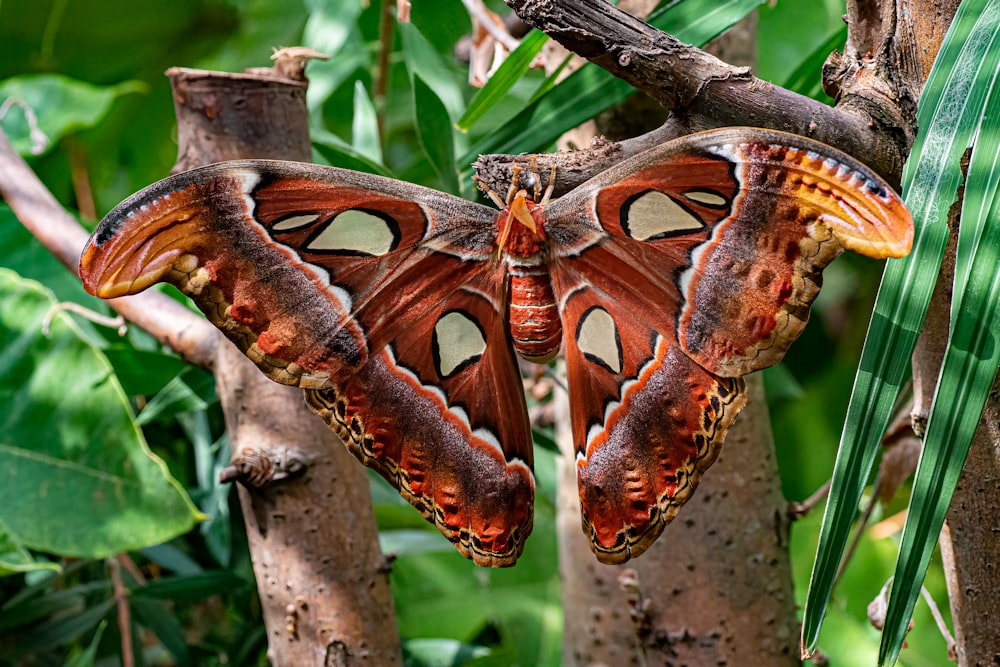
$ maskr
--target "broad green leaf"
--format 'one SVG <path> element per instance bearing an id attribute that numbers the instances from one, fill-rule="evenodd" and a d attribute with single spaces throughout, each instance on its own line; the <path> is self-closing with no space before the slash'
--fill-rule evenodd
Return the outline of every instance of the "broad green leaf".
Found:
<path id="1" fill-rule="evenodd" d="M 588 63 L 572 74 L 503 126 L 476 142 L 457 163 L 461 165 L 471 164 L 481 153 L 516 153 L 539 150 L 549 145 L 564 132 L 592 118 L 605 109 L 619 103 L 635 91 L 631 86 L 595 65 Z M 763 0 L 685 0 L 670 5 L 650 20 L 650 24 L 687 43 L 703 44 L 743 18 L 761 4 Z"/>
<path id="2" fill-rule="evenodd" d="M 431 164 L 443 182 L 445 190 L 453 194 L 458 194 L 460 190 L 455 165 L 452 125 L 448 118 L 444 105 L 430 87 L 424 83 L 419 74 L 413 72 L 412 81 L 417 130 L 420 143 Z"/>
<path id="3" fill-rule="evenodd" d="M 188 530 L 201 517 L 161 461 L 149 451 L 131 415 L 127 401 L 104 355 L 82 341 L 73 320 L 65 313 L 54 316 L 49 337 L 42 335 L 42 323 L 55 301 L 43 287 L 0 268 L 0 402 L 7 407 L 0 415 L 0 515 L 11 539 L 20 545 L 59 554 L 98 557 L 162 542 Z"/>
<path id="4" fill-rule="evenodd" d="M 921 97 L 918 121 L 922 129 L 904 171 L 902 192 L 918 226 L 913 249 L 907 258 L 888 261 L 854 385 L 827 504 L 803 622 L 803 645 L 809 650 L 814 649 L 826 607 L 858 504 L 883 434 L 889 422 L 895 400 L 909 370 L 909 361 L 938 273 L 948 233 L 946 216 L 960 183 L 959 160 L 977 132 L 988 87 L 1000 59 L 1000 7 L 997 0 L 966 0 L 960 7 L 946 37 Z"/>
<path id="5" fill-rule="evenodd" d="M 1000 365 L 1000 226 L 1000 173 L 997 162 L 1000 151 L 1000 90 L 997 85 L 999 70 L 994 68 L 987 103 L 970 162 L 961 219 L 960 246 L 964 239 L 967 253 L 959 256 L 952 306 L 952 331 L 944 358 L 924 438 L 924 444 L 914 482 L 880 648 L 880 664 L 894 664 L 900 652 L 917 598 L 983 409 Z M 1000 20 L 994 20 L 995 35 L 1000 35 Z M 1000 4 L 992 10 L 1000 12 Z"/>
<path id="6" fill-rule="evenodd" d="M 28 105 L 37 117 L 38 127 L 49 140 L 45 150 L 51 149 L 63 136 L 79 130 L 92 127 L 100 123 L 110 110 L 116 98 L 124 94 L 147 91 L 147 87 L 142 82 L 130 81 L 113 86 L 101 87 L 56 74 L 38 74 L 14 77 L 0 82 L 0 104 L 8 98 L 15 98 Z M 15 105 L 0 122 L 0 127 L 10 138 L 15 149 L 23 155 L 33 154 L 31 132 L 23 111 Z"/>
<path id="7" fill-rule="evenodd" d="M 456 124 L 457 128 L 462 131 L 467 131 L 491 108 L 502 101 L 511 89 L 524 75 L 528 71 L 529 67 L 548 39 L 546 34 L 534 29 L 522 41 L 515 50 L 511 52 L 498 69 L 492 74 L 487 82 L 475 95 Z"/>
<path id="8" fill-rule="evenodd" d="M 381 163 L 382 157 L 377 116 L 374 106 L 364 86 L 360 81 L 355 81 L 354 100 L 352 123 L 352 146 L 358 153 L 374 162 Z"/>

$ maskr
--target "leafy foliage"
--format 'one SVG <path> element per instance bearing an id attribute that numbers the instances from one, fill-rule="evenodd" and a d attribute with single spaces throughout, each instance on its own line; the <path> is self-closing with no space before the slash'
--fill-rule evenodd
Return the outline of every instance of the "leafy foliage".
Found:
<path id="1" fill-rule="evenodd" d="M 333 56 L 310 65 L 309 103 L 316 161 L 389 175 L 470 196 L 469 164 L 478 153 L 547 150 L 560 134 L 631 94 L 631 88 L 590 64 L 560 82 L 526 66 L 546 38 L 533 32 L 480 93 L 468 88 L 465 67 L 453 59 L 454 44 L 471 29 L 460 0 L 414 3 L 412 25 L 395 26 L 388 61 L 381 61 L 379 2 L 365 9 L 357 0 L 306 0 L 301 7 L 261 0 L 44 1 L 40 3 L 0 3 L 0 100 L 12 90 L 32 105 L 52 143 L 46 154 L 31 158 L 32 167 L 69 209 L 106 211 L 130 193 L 166 174 L 175 159 L 172 104 L 162 70 L 177 65 L 233 70 L 267 65 L 270 45 L 301 43 Z M 15 446 L 3 435 L 0 462 L 14 453 L 69 449 L 103 463 L 129 461 L 129 475 L 151 479 L 109 526 L 141 525 L 112 544 L 84 499 L 59 512 L 38 504 L 41 487 L 0 485 L 0 560 L 0 622 L 0 660 L 90 664 L 120 650 L 109 555 L 114 551 L 129 598 L 140 663 L 264 664 L 266 646 L 242 528 L 229 488 L 216 482 L 229 454 L 211 376 L 186 366 L 142 332 L 131 330 L 125 339 L 64 314 L 58 315 L 52 340 L 41 336 L 38 322 L 55 298 L 106 312 L 0 205 L 0 264 L 12 270 L 0 275 L 0 393 L 26 414 L 9 433 L 24 434 Z M 391 581 L 409 665 L 559 664 L 562 627 L 554 525 L 554 456 L 538 446 L 535 531 L 516 569 L 494 572 L 477 569 L 459 556 L 383 483 L 373 477 L 373 494 L 384 549 L 399 552 Z M 824 481 L 831 466 L 865 322 L 861 314 L 874 297 L 872 266 L 847 257 L 830 268 L 813 323 L 782 366 L 766 373 L 786 495 L 803 499 Z M 819 64 L 843 31 L 836 0 L 784 4 L 760 10 L 761 77 L 818 95 Z M 872 664 L 879 634 L 867 624 L 864 608 L 891 572 L 894 541 L 864 542 L 829 614 L 826 650 L 836 664 Z M 685 41 L 701 44 L 761 4 L 760 0 L 671 0 L 652 22 Z M 819 522 L 812 516 L 794 528 L 792 546 L 797 588 L 803 592 Z M 906 665 L 943 665 L 944 641 L 927 632 L 912 638 Z M 22 114 L 14 109 L 0 125 L 26 152 L 29 138 Z M 17 521 L 35 523 L 64 542 L 27 540 Z M 8 304 L 30 297 L 30 314 L 8 320 Z M 64 547 L 69 537 L 97 541 L 86 549 Z M 943 600 L 940 571 L 927 585 Z M 116 441 L 91 442 L 97 432 L 115 434 Z M 917 623 L 928 629 L 931 622 L 919 606 Z M 12 351 L 17 345 L 38 351 L 25 357 Z M 54 464 L 33 479 L 57 474 Z M 73 419 L 51 412 L 74 408 Z M 73 496 L 59 493 L 64 509 Z"/>

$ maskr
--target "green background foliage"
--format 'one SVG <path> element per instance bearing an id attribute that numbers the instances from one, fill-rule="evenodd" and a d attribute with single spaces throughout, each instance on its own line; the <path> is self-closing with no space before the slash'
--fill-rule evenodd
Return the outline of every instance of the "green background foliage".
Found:
<path id="1" fill-rule="evenodd" d="M 0 203 L 0 443 L 0 575 L 0 632 L 0 660 L 89 665 L 120 650 L 107 557 L 122 551 L 140 570 L 121 572 L 130 593 L 138 664 L 265 664 L 265 639 L 235 493 L 216 481 L 230 454 L 211 376 L 184 363 L 133 327 L 125 338 L 64 313 L 55 316 L 49 337 L 39 325 L 55 299 L 106 312 L 106 306 L 89 296 Z M 105 212 L 130 193 L 166 175 L 176 156 L 173 106 L 164 70 L 174 65 L 229 70 L 268 66 L 271 46 L 305 44 L 334 57 L 311 64 L 309 102 L 316 162 L 377 172 L 472 197 L 469 166 L 477 153 L 547 150 L 561 133 L 629 94 L 629 86 L 588 65 L 559 85 L 523 65 L 544 40 L 534 35 L 490 87 L 479 93 L 466 85 L 466 67 L 453 58 L 454 45 L 471 27 L 459 0 L 414 3 L 412 25 L 397 26 L 384 100 L 374 94 L 378 45 L 378 2 L 365 10 L 357 0 L 151 0 L 141 3 L 118 0 L 0 1 L 0 100 L 12 94 L 31 104 L 52 144 L 29 163 L 68 210 Z M 409 665 L 559 664 L 562 615 L 559 579 L 554 526 L 554 454 L 538 434 L 536 528 L 516 569 L 479 570 L 463 559 L 382 481 L 373 477 L 372 492 L 384 550 L 398 552 L 391 581 Z M 782 365 L 765 373 L 785 497 L 802 500 L 829 478 L 880 267 L 847 255 L 829 268 L 810 326 Z M 818 85 L 820 64 L 843 40 L 842 3 L 784 2 L 759 9 L 759 76 L 827 101 Z M 892 572 L 899 537 L 864 539 L 835 593 L 819 645 L 835 665 L 874 664 L 880 635 L 866 620 L 865 609 Z M 681 39 L 699 44 L 761 4 L 752 0 L 675 0 L 654 20 Z M 923 604 L 917 606 L 915 630 L 899 664 L 919 667 L 946 665 L 945 646 Z M 821 518 L 815 513 L 794 525 L 791 546 L 798 601 L 803 602 Z M 31 148 L 24 114 L 14 106 L 0 125 L 21 150 Z M 927 586 L 947 613 L 942 574 L 934 561 Z M 875 511 L 875 521 L 904 509 L 905 497 Z M 112 515 L 95 498 L 118 507 Z"/>

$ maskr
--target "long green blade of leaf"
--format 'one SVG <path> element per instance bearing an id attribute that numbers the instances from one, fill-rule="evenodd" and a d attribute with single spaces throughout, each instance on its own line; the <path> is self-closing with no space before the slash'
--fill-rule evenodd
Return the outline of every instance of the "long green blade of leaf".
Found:
<path id="1" fill-rule="evenodd" d="M 500 101 L 514 85 L 528 70 L 533 60 L 541 50 L 548 38 L 542 31 L 534 30 L 525 37 L 517 48 L 509 54 L 503 63 L 474 97 L 456 124 L 457 128 L 462 131 L 467 131 L 491 108 Z"/>
<path id="2" fill-rule="evenodd" d="M 550 144 L 564 132 L 595 116 L 601 111 L 622 101 L 635 90 L 630 85 L 593 64 L 587 64 L 572 74 L 505 125 L 502 129 L 487 136 L 470 148 L 458 164 L 470 164 L 482 153 L 516 153 L 537 150 Z M 693 44 L 703 44 L 743 18 L 761 4 L 763 0 L 684 0 L 670 5 L 650 21 L 651 25 L 671 34 L 682 41 Z"/>
<path id="3" fill-rule="evenodd" d="M 961 292 L 958 283 L 953 293 L 952 331 L 930 413 L 921 456 L 916 473 L 885 622 L 879 658 L 880 665 L 893 664 L 898 657 L 933 552 L 984 406 L 1000 364 L 1000 347 L 996 338 L 1000 329 L 1000 227 L 1000 172 L 997 168 L 997 156 L 1000 151 L 1000 93 L 997 89 L 997 72 L 995 68 L 988 86 L 990 93 L 970 163 L 961 221 L 960 246 L 964 240 L 970 255 L 958 260 L 966 264 L 956 271 L 965 277 Z"/>
<path id="4" fill-rule="evenodd" d="M 938 273 L 947 237 L 947 213 L 960 181 L 959 159 L 973 139 L 987 92 L 981 77 L 996 70 L 1000 49 L 995 48 L 1000 10 L 997 0 L 966 0 L 959 8 L 922 94 L 918 119 L 922 129 L 903 176 L 904 197 L 919 228 L 911 255 L 887 263 L 850 401 L 822 527 L 803 620 L 803 646 L 813 651 L 858 504 L 898 393 L 908 372 L 909 362 Z"/>

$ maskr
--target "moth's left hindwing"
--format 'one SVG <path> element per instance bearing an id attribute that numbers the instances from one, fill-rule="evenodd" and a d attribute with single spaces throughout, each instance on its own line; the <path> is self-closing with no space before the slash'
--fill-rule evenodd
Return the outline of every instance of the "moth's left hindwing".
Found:
<path id="1" fill-rule="evenodd" d="M 97 228 L 81 260 L 81 275 L 88 290 L 104 298 L 133 293 L 161 280 L 175 284 L 273 380 L 311 390 L 308 402 L 342 436 L 359 460 L 376 469 L 468 556 L 483 566 L 511 565 L 516 559 L 531 528 L 533 493 L 531 438 L 521 383 L 505 322 L 505 276 L 495 254 L 493 210 L 414 185 L 338 169 L 267 161 L 243 161 L 215 165 L 169 178 L 124 201 Z"/>

